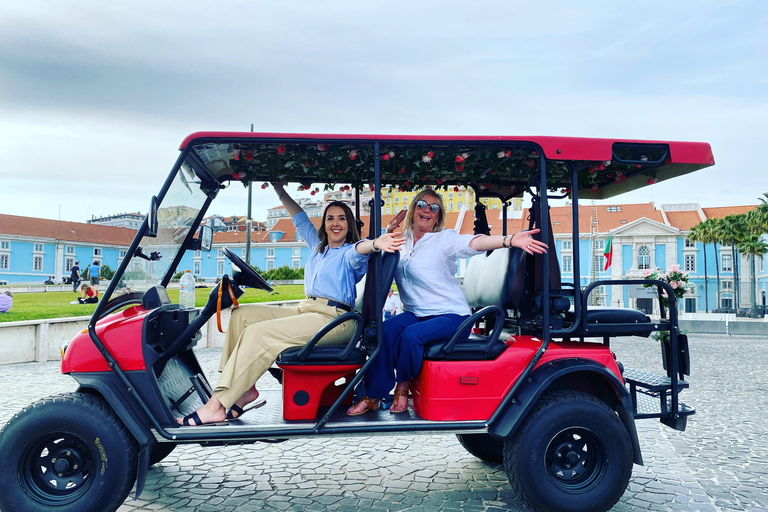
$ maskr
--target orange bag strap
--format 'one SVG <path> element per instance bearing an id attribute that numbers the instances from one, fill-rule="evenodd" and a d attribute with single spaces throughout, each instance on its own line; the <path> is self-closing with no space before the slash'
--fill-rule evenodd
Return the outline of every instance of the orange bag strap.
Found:
<path id="1" fill-rule="evenodd" d="M 229 294 L 232 300 L 233 304 L 232 309 L 236 309 L 240 306 L 235 296 L 232 289 L 228 276 L 225 276 L 221 282 L 219 286 L 218 296 L 217 303 L 217 325 L 219 332 L 223 333 L 227 332 L 222 329 L 221 320 L 221 315 L 222 297 L 224 285 L 226 285 Z"/>

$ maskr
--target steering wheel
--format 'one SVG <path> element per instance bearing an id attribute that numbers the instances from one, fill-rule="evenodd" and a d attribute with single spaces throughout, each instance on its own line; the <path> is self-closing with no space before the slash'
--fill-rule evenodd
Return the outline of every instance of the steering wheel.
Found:
<path id="1" fill-rule="evenodd" d="M 229 249 L 225 247 L 223 251 L 225 255 L 240 271 L 233 271 L 233 281 L 239 285 L 245 285 L 250 287 L 263 289 L 269 292 L 273 291 L 273 289 L 264 278 L 259 275 L 251 266 L 244 262 L 241 258 L 237 256 Z"/>

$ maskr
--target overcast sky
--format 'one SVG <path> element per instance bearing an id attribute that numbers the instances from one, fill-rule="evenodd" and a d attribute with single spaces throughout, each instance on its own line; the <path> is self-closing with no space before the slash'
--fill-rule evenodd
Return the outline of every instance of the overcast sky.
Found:
<path id="1" fill-rule="evenodd" d="M 243 1 L 128 2 L 24 0 L 0 5 L 0 213 L 76 221 L 122 212 L 147 210 L 150 196 L 157 193 L 178 154 L 179 143 L 192 131 L 219 130 L 280 132 L 490 135 L 556 135 L 704 141 L 711 143 L 717 164 L 712 168 L 614 198 L 609 202 L 700 202 L 702 207 L 753 204 L 768 187 L 766 158 L 759 157 L 768 146 L 768 1 L 753 1 L 575 2 L 461 1 Z M 246 213 L 244 188 L 233 185 L 215 205 L 214 212 L 229 215 Z M 265 209 L 276 205 L 274 193 L 254 187 L 254 219 L 265 219 Z"/>

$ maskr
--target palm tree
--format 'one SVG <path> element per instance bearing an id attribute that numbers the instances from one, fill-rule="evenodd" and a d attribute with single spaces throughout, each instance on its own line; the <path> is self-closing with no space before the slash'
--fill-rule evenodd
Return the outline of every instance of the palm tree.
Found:
<path id="1" fill-rule="evenodd" d="M 707 262 L 707 258 L 706 245 L 709 240 L 708 240 L 706 221 L 704 221 L 692 227 L 688 236 L 688 239 L 695 243 L 701 242 L 703 246 L 705 283 L 705 311 L 709 313 L 708 298 L 708 285 Z"/>
<path id="2" fill-rule="evenodd" d="M 737 245 L 746 238 L 746 220 L 745 215 L 728 215 L 720 221 L 718 228 L 718 237 L 722 243 L 728 243 L 731 247 L 733 261 L 734 291 L 734 305 L 735 309 L 739 309 L 740 295 L 739 258 Z"/>
<path id="3" fill-rule="evenodd" d="M 748 239 L 738 244 L 738 249 L 744 253 L 748 254 L 750 257 L 751 277 L 750 298 L 752 305 L 756 305 L 756 289 L 757 285 L 756 281 L 755 262 L 755 256 L 762 256 L 768 253 L 768 244 L 762 240 L 760 235 L 754 234 L 750 234 Z"/>
<path id="4" fill-rule="evenodd" d="M 722 306 L 720 298 L 721 290 L 720 265 L 719 249 L 718 244 L 720 241 L 719 235 L 720 227 L 720 219 L 716 218 L 710 218 L 703 222 L 706 227 L 705 231 L 709 240 L 713 243 L 716 262 L 716 269 L 717 289 L 716 294 L 717 308 L 723 307 Z"/>

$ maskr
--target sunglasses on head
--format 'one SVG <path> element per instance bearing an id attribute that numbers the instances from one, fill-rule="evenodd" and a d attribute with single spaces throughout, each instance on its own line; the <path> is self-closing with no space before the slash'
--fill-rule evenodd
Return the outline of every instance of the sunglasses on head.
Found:
<path id="1" fill-rule="evenodd" d="M 435 203 L 428 204 L 426 201 L 422 200 L 417 200 L 416 205 L 420 210 L 424 210 L 428 207 L 433 213 L 437 213 L 441 210 L 439 204 Z"/>

